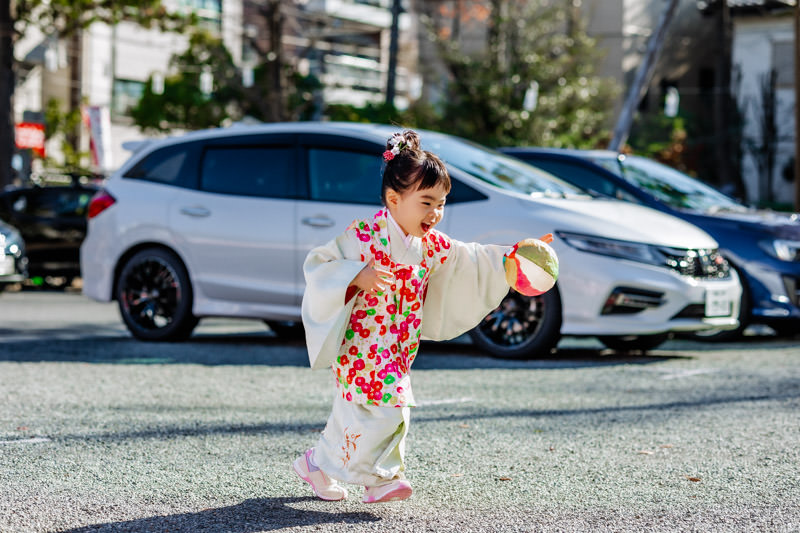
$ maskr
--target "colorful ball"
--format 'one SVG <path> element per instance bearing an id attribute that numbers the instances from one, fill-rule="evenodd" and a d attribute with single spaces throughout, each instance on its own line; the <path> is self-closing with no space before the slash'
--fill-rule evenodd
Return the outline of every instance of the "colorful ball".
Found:
<path id="1" fill-rule="evenodd" d="M 516 244 L 512 250 L 504 258 L 504 264 L 506 279 L 510 286 L 522 294 L 529 296 L 540 295 L 553 287 L 557 279 L 559 265 L 556 253 L 546 242 L 536 239 L 526 239 Z"/>

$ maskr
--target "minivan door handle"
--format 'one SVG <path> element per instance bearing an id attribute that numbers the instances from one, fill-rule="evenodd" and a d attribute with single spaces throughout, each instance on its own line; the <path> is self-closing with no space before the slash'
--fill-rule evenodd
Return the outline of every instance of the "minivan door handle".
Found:
<path id="1" fill-rule="evenodd" d="M 335 223 L 335 221 L 325 216 L 317 216 L 315 217 L 307 217 L 302 219 L 302 223 L 309 226 L 317 228 L 325 228 L 332 227 Z"/>
<path id="2" fill-rule="evenodd" d="M 211 214 L 210 210 L 204 207 L 200 206 L 193 206 L 189 207 L 182 207 L 180 210 L 181 213 L 192 217 L 206 217 Z"/>

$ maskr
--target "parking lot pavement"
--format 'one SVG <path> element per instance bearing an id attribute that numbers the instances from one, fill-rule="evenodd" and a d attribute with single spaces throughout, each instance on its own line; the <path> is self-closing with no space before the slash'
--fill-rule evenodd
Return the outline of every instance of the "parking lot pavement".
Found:
<path id="1" fill-rule="evenodd" d="M 466 342 L 424 344 L 413 373 L 420 406 L 413 411 L 406 464 L 415 493 L 407 502 L 362 505 L 358 486 L 346 502 L 321 502 L 289 471 L 289 463 L 318 437 L 326 419 L 333 390 L 328 372 L 307 370 L 304 345 L 277 340 L 257 321 L 205 320 L 188 343 L 140 343 L 127 335 L 112 304 L 96 304 L 75 293 L 25 292 L 0 295 L 0 532 L 101 531 L 659 531 L 800 531 L 800 449 L 800 341 L 755 337 L 739 343 L 715 344 L 672 341 L 647 356 L 623 356 L 604 351 L 592 340 L 565 339 L 554 358 L 511 362 L 486 357 Z"/>

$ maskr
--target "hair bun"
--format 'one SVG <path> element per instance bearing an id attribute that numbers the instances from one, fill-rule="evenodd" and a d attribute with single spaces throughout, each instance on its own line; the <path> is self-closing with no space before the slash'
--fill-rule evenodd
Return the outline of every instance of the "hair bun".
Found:
<path id="1" fill-rule="evenodd" d="M 395 133 L 387 140 L 386 149 L 390 151 L 397 145 L 399 140 L 402 144 L 401 151 L 407 149 L 413 150 L 415 151 L 420 149 L 420 138 L 418 133 L 412 130 L 408 129 L 400 132 Z"/>

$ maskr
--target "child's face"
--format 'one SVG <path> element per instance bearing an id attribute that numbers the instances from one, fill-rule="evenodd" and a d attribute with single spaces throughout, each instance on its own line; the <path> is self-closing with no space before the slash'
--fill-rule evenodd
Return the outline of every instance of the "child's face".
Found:
<path id="1" fill-rule="evenodd" d="M 401 194 L 391 189 L 387 190 L 387 205 L 393 217 L 406 233 L 418 237 L 422 237 L 442 220 L 447 192 L 440 184 L 430 189 L 407 191 Z"/>

